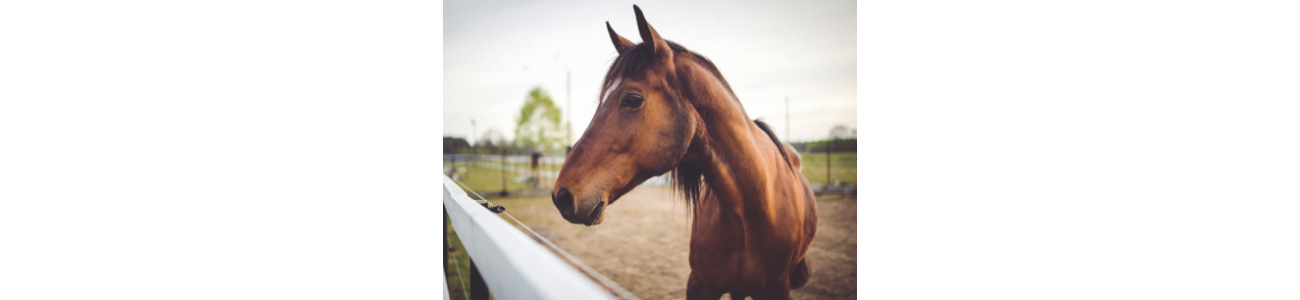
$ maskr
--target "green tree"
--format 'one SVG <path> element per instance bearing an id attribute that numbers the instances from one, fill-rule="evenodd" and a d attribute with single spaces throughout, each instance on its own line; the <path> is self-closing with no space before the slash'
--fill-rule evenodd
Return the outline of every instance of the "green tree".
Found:
<path id="1" fill-rule="evenodd" d="M 564 132 L 561 127 L 561 111 L 554 103 L 549 95 L 539 87 L 530 91 L 520 112 L 516 118 L 517 126 L 515 131 L 516 143 L 520 146 L 534 149 L 539 148 L 543 151 L 549 151 L 561 149 L 563 145 Z"/>

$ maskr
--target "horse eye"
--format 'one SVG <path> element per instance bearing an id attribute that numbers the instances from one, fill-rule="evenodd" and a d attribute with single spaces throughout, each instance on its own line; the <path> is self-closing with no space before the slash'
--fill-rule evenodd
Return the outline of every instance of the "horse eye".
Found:
<path id="1" fill-rule="evenodd" d="M 645 100 L 639 95 L 633 94 L 628 94 L 623 97 L 621 101 L 621 106 L 625 107 L 634 108 L 638 108 L 642 106 Z"/>

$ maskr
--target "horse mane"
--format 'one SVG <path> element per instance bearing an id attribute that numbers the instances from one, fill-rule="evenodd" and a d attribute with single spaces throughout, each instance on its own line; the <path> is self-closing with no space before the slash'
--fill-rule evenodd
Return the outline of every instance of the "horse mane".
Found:
<path id="1" fill-rule="evenodd" d="M 775 145 L 779 151 L 783 159 L 793 170 L 794 168 L 793 164 L 790 160 L 786 148 L 779 140 L 777 137 L 766 123 L 759 120 L 754 120 L 755 124 L 764 132 L 768 135 Z"/>
<path id="2" fill-rule="evenodd" d="M 670 179 L 670 185 L 674 191 L 679 192 L 691 206 L 698 206 L 702 195 L 700 194 L 701 188 L 704 184 L 703 178 L 703 174 L 699 167 L 692 163 L 683 161 L 678 164 L 671 172 Z"/>
<path id="3" fill-rule="evenodd" d="M 701 169 L 693 163 L 686 161 L 682 161 L 673 169 L 670 178 L 670 186 L 676 191 L 682 194 L 685 199 L 693 206 L 698 205 L 701 197 L 700 191 L 704 183 Z M 789 154 L 783 144 L 765 122 L 758 120 L 752 121 L 768 136 L 778 150 L 783 161 L 794 171 L 798 172 L 791 161 Z"/>

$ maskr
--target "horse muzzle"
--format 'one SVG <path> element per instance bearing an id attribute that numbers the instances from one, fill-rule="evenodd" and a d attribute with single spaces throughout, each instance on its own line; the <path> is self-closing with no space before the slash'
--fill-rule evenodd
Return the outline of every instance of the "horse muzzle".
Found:
<path id="1" fill-rule="evenodd" d="M 598 197 L 585 197 L 582 199 L 576 199 L 572 193 L 566 188 L 562 188 L 552 195 L 553 202 L 565 220 L 573 224 L 583 224 L 589 226 L 600 224 L 603 220 L 604 210 L 607 204 L 604 200 Z"/>

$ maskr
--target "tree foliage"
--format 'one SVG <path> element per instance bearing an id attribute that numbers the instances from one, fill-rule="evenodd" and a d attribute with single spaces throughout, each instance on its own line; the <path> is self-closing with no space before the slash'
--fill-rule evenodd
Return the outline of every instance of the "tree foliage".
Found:
<path id="1" fill-rule="evenodd" d="M 828 144 L 831 148 L 832 152 L 857 152 L 857 138 L 851 138 L 849 139 L 822 140 L 803 142 L 794 142 L 788 143 L 799 152 L 804 153 L 824 153 Z"/>
<path id="2" fill-rule="evenodd" d="M 546 151 L 551 151 L 563 148 L 564 132 L 561 127 L 561 112 L 548 94 L 539 87 L 530 91 L 526 98 L 525 102 L 516 118 L 515 142 L 518 146 Z"/>
<path id="3" fill-rule="evenodd" d="M 797 151 L 807 153 L 807 152 L 818 153 L 825 152 L 827 147 L 830 147 L 831 152 L 857 152 L 857 147 L 856 129 L 851 129 L 843 125 L 836 125 L 829 131 L 829 139 L 804 142 L 792 142 L 790 143 Z"/>
<path id="4" fill-rule="evenodd" d="M 464 138 L 444 136 L 443 139 L 444 154 L 467 153 L 470 149 L 470 145 Z"/>

